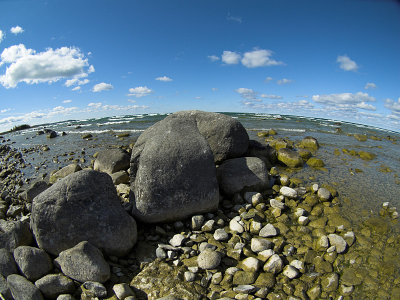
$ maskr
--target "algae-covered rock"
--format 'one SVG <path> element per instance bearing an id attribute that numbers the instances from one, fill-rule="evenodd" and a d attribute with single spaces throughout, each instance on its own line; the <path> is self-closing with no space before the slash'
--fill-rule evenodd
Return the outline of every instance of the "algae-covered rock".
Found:
<path id="1" fill-rule="evenodd" d="M 233 280 L 233 284 L 238 285 L 243 285 L 252 284 L 256 281 L 257 277 L 257 273 L 255 272 L 238 271 L 234 273 Z"/>
<path id="2" fill-rule="evenodd" d="M 178 267 L 170 265 L 157 259 L 144 267 L 139 274 L 134 277 L 129 285 L 135 290 L 136 295 L 141 298 L 150 299 L 157 299 L 172 294 L 181 299 L 201 299 L 201 296 L 207 294 L 207 290 L 195 282 L 186 282 L 183 278 L 184 272 L 188 270 L 183 266 Z"/>
<path id="3" fill-rule="evenodd" d="M 377 156 L 374 154 L 369 152 L 363 151 L 359 151 L 358 154 L 359 157 L 364 160 L 371 160 L 375 158 Z"/>
<path id="4" fill-rule="evenodd" d="M 255 286 L 260 287 L 273 288 L 276 282 L 275 274 L 264 272 L 262 274 L 261 272 L 254 284 Z"/>
<path id="5" fill-rule="evenodd" d="M 325 162 L 324 164 L 323 160 L 313 157 L 310 157 L 312 158 L 308 159 L 306 163 L 310 166 L 316 168 L 323 167 L 325 166 Z"/>
<path id="6" fill-rule="evenodd" d="M 363 141 L 361 142 L 367 141 L 368 138 L 367 135 L 359 134 L 354 134 L 353 137 L 359 141 Z"/>
<path id="7" fill-rule="evenodd" d="M 296 167 L 300 167 L 303 165 L 303 161 L 301 157 L 296 151 L 286 148 L 282 148 L 278 150 L 278 157 L 277 155 L 278 160 L 286 165 L 286 166 L 294 168 Z"/>
<path id="8" fill-rule="evenodd" d="M 360 285 L 363 281 L 358 272 L 356 272 L 356 270 L 352 268 L 345 268 L 340 278 L 340 282 L 345 285 L 349 286 L 356 285 Z"/>
<path id="9" fill-rule="evenodd" d="M 304 148 L 312 149 L 313 150 L 317 150 L 319 148 L 319 144 L 317 140 L 317 139 L 314 138 L 310 136 L 306 136 L 308 137 L 303 138 L 301 142 L 300 141 L 300 146 Z"/>
<path id="10" fill-rule="evenodd" d="M 306 161 L 312 156 L 312 154 L 309 150 L 305 149 L 299 149 L 298 152 L 302 159 Z"/>

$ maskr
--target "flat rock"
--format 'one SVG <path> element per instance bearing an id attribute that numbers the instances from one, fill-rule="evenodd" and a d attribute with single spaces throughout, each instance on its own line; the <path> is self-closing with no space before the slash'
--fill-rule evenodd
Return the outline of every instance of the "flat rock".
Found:
<path id="1" fill-rule="evenodd" d="M 123 209 L 114 186 L 109 175 L 100 172 L 89 170 L 83 170 L 70 175 L 56 183 L 38 196 L 33 200 L 31 222 L 31 227 L 40 248 L 56 256 L 62 251 L 70 248 L 82 241 L 86 240 L 109 255 L 122 256 L 128 253 L 135 244 L 137 237 L 136 221 Z"/>
<path id="2" fill-rule="evenodd" d="M 60 267 L 63 273 L 64 274 L 69 277 L 80 282 L 93 281 L 102 283 L 108 280 L 110 276 L 110 268 L 108 264 L 105 260 L 100 250 L 86 241 L 82 241 L 74 247 L 61 252 L 55 261 Z"/>
<path id="3" fill-rule="evenodd" d="M 75 289 L 74 282 L 70 279 L 62 274 L 48 274 L 35 282 L 35 284 L 46 298 L 54 299 L 58 296 L 62 294 L 67 294 L 74 293 Z"/>
<path id="4" fill-rule="evenodd" d="M 217 170 L 217 175 L 220 188 L 225 194 L 232 195 L 240 192 L 244 190 L 260 192 L 271 187 L 271 182 L 268 174 L 268 170 L 264 162 L 260 159 L 256 157 L 242 157 L 240 158 L 230 159 L 223 162 Z"/>
<path id="5" fill-rule="evenodd" d="M 121 149 L 109 149 L 105 150 L 99 151 L 94 164 L 94 170 L 111 174 L 116 173 L 116 172 L 129 169 L 130 162 L 130 158 L 128 153 Z"/>
<path id="6" fill-rule="evenodd" d="M 43 297 L 40 291 L 34 284 L 29 281 L 24 277 L 20 275 L 14 274 L 7 276 L 7 283 L 10 289 L 12 295 L 14 299 L 19 300 L 43 300 Z"/>
<path id="7" fill-rule="evenodd" d="M 50 257 L 44 250 L 37 248 L 29 246 L 18 246 L 14 251 L 14 257 L 17 264 L 21 272 L 25 277 L 31 281 L 34 281 L 42 277 L 47 274 L 52 270 L 53 266 L 52 261 Z"/>

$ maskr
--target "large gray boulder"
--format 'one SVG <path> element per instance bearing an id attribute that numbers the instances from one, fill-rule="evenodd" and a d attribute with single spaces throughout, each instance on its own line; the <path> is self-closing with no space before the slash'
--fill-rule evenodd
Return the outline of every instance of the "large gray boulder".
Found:
<path id="1" fill-rule="evenodd" d="M 10 275 L 18 273 L 17 266 L 13 256 L 7 249 L 1 248 L 0 251 L 0 275 L 4 276 L 5 278 Z"/>
<path id="2" fill-rule="evenodd" d="M 122 170 L 126 170 L 129 169 L 130 162 L 130 158 L 128 153 L 121 149 L 108 149 L 99 152 L 96 158 L 94 165 L 94 170 L 105 172 L 109 174 L 112 174 Z"/>
<path id="3" fill-rule="evenodd" d="M 52 261 L 50 257 L 44 250 L 37 248 L 29 246 L 19 246 L 14 251 L 14 257 L 17 264 L 21 272 L 25 277 L 31 281 L 34 281 L 42 277 L 47 274 L 52 270 L 53 266 Z"/>
<path id="4" fill-rule="evenodd" d="M 151 223 L 178 220 L 194 214 L 208 212 L 217 209 L 219 198 L 219 191 L 216 176 L 215 162 L 221 161 L 227 158 L 239 156 L 246 152 L 248 145 L 248 135 L 242 125 L 237 121 L 225 115 L 195 111 L 186 111 L 173 114 L 147 129 L 138 139 L 132 151 L 130 172 L 131 178 L 132 201 L 134 205 L 133 212 L 134 216 L 142 221 Z"/>
<path id="5" fill-rule="evenodd" d="M 80 282 L 93 281 L 102 283 L 108 280 L 110 276 L 110 267 L 104 258 L 100 250 L 86 241 L 83 241 L 72 248 L 61 252 L 58 258 L 56 258 L 55 263 L 59 265 L 63 273 L 64 274 L 69 277 Z"/>
<path id="6" fill-rule="evenodd" d="M 218 167 L 217 171 L 220 188 L 225 194 L 230 195 L 243 191 L 251 191 L 260 192 L 271 187 L 271 181 L 268 174 L 268 170 L 264 162 L 260 158 L 254 157 L 241 157 L 243 158 L 238 158 L 226 160 Z"/>
<path id="7" fill-rule="evenodd" d="M 137 229 L 135 220 L 123 209 L 110 176 L 104 173 L 90 170 L 83 170 L 72 174 L 60 180 L 48 189 L 40 194 L 33 200 L 31 220 L 31 227 L 39 247 L 51 254 L 57 255 L 62 251 L 70 248 L 85 239 L 109 255 L 123 256 L 131 250 L 137 239 Z"/>
<path id="8" fill-rule="evenodd" d="M 75 292 L 75 286 L 73 281 L 67 277 L 62 274 L 50 274 L 41 278 L 34 283 L 40 290 L 45 297 L 51 299 L 55 299 L 61 294 L 67 294 Z"/>
<path id="9" fill-rule="evenodd" d="M 19 246 L 24 245 L 30 245 L 33 241 L 33 237 L 29 227 L 29 222 L 15 221 L 10 221 L 0 220 L 0 248 L 4 248 L 11 252 Z"/>
<path id="10" fill-rule="evenodd" d="M 7 283 L 14 299 L 17 300 L 43 300 L 43 297 L 40 291 L 34 284 L 29 281 L 24 277 L 20 275 L 14 274 L 7 276 Z"/>

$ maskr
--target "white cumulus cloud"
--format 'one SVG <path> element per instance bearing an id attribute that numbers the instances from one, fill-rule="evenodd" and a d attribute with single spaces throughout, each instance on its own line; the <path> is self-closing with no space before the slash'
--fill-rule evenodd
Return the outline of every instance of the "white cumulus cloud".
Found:
<path id="1" fill-rule="evenodd" d="M 220 58 L 218 56 L 214 55 L 209 55 L 208 58 L 210 61 L 214 62 L 219 60 Z"/>
<path id="2" fill-rule="evenodd" d="M 254 91 L 254 90 L 247 88 L 239 88 L 235 90 L 242 98 L 252 101 L 260 102 L 261 100 L 257 98 L 257 92 Z"/>
<path id="3" fill-rule="evenodd" d="M 166 76 L 165 76 L 161 76 L 163 77 L 157 77 L 156 80 L 164 82 L 170 82 L 174 80 L 172 79 L 171 78 Z"/>
<path id="4" fill-rule="evenodd" d="M 0 44 L 4 38 L 4 34 L 2 30 L 0 30 Z"/>
<path id="5" fill-rule="evenodd" d="M 369 82 L 367 83 L 366 84 L 364 88 L 365 89 L 375 89 L 377 87 L 375 83 Z"/>
<path id="6" fill-rule="evenodd" d="M 282 99 L 283 97 L 278 95 L 270 94 L 261 94 L 260 97 L 270 99 Z"/>
<path id="7" fill-rule="evenodd" d="M 94 86 L 93 87 L 92 91 L 95 92 L 99 92 L 103 91 L 112 90 L 113 88 L 114 87 L 110 84 L 102 82 L 102 83 L 97 84 Z"/>
<path id="8" fill-rule="evenodd" d="M 23 28 L 19 26 L 14 26 L 16 27 L 13 27 L 10 29 L 11 33 L 15 34 L 16 35 L 24 32 L 24 29 Z"/>
<path id="9" fill-rule="evenodd" d="M 395 101 L 391 99 L 386 99 L 385 103 L 385 107 L 391 110 L 393 115 L 398 115 L 396 116 L 400 117 L 400 96 L 397 101 Z"/>
<path id="10" fill-rule="evenodd" d="M 223 51 L 222 58 L 222 62 L 224 62 L 226 64 L 238 64 L 240 60 L 241 57 L 240 54 L 237 53 L 232 51 Z"/>
<path id="11" fill-rule="evenodd" d="M 279 80 L 278 79 L 277 84 L 281 85 L 291 83 L 292 81 L 292 80 L 285 78 Z"/>
<path id="12" fill-rule="evenodd" d="M 7 88 L 15 88 L 20 82 L 24 82 L 28 84 L 35 84 L 45 82 L 52 83 L 64 78 L 78 78 L 87 76 L 86 69 L 88 66 L 88 60 L 78 48 L 63 47 L 56 49 L 48 48 L 46 51 L 37 53 L 35 50 L 26 48 L 23 44 L 12 46 L 3 50 L 0 64 L 9 64 L 4 75 L 0 75 L 0 83 Z"/>
<path id="13" fill-rule="evenodd" d="M 73 101 L 69 99 L 65 100 L 62 102 L 66 104 L 66 103 L 70 103 Z"/>
<path id="14" fill-rule="evenodd" d="M 344 56 L 338 56 L 337 59 L 337 63 L 339 63 L 339 67 L 344 70 L 347 71 L 357 71 L 358 67 L 357 63 L 349 58 L 347 55 L 342 55 Z"/>
<path id="15" fill-rule="evenodd" d="M 134 88 L 130 88 L 129 91 L 130 95 L 129 93 L 128 96 L 131 96 L 139 98 L 142 97 L 146 96 L 152 93 L 153 91 L 146 86 L 141 86 Z"/>
<path id="16" fill-rule="evenodd" d="M 77 91 L 81 90 L 81 86 L 77 86 L 73 88 L 72 87 L 72 91 Z"/>
<path id="17" fill-rule="evenodd" d="M 316 102 L 330 107 L 334 109 L 341 110 L 339 109 L 345 110 L 349 110 L 358 108 L 362 109 L 371 110 L 377 110 L 373 105 L 366 103 L 369 102 L 373 102 L 377 100 L 373 97 L 368 95 L 368 93 L 358 92 L 356 93 L 343 93 L 339 94 L 317 95 L 313 95 L 312 100 Z"/>
<path id="18" fill-rule="evenodd" d="M 243 65 L 249 68 L 261 67 L 266 66 L 270 66 L 279 65 L 283 64 L 283 62 L 277 61 L 271 58 L 271 57 L 273 53 L 269 50 L 261 49 L 259 50 L 255 50 L 248 52 L 244 53 L 244 55 L 241 61 Z"/>

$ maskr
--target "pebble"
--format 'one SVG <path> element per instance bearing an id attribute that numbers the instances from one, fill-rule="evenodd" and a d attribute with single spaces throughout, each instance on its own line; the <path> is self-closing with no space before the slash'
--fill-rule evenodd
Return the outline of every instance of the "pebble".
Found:
<path id="1" fill-rule="evenodd" d="M 275 253 L 272 249 L 269 249 L 262 251 L 258 253 L 258 257 L 264 261 L 267 261 L 271 256 L 275 254 Z"/>
<path id="2" fill-rule="evenodd" d="M 261 193 L 256 193 L 256 194 L 252 196 L 251 201 L 251 202 L 254 207 L 261 203 L 263 200 Z"/>
<path id="3" fill-rule="evenodd" d="M 212 231 L 215 223 L 215 220 L 209 220 L 201 227 L 201 231 L 205 232 L 209 232 Z"/>
<path id="4" fill-rule="evenodd" d="M 303 208 L 297 208 L 294 214 L 295 214 L 296 218 L 297 217 L 305 216 L 306 212 Z"/>
<path id="5" fill-rule="evenodd" d="M 229 226 L 230 230 L 234 232 L 241 233 L 245 232 L 244 231 L 244 227 L 240 223 L 240 218 L 241 217 L 237 216 L 230 221 Z"/>
<path id="6" fill-rule="evenodd" d="M 351 232 L 347 232 L 344 234 L 344 238 L 349 246 L 352 246 L 354 244 L 355 240 L 355 235 L 353 231 L 349 231 Z"/>
<path id="7" fill-rule="evenodd" d="M 294 267 L 290 265 L 286 265 L 283 271 L 283 274 L 290 279 L 294 279 L 295 278 L 299 275 L 299 271 Z"/>
<path id="8" fill-rule="evenodd" d="M 281 209 L 281 210 L 285 208 L 285 207 L 284 203 L 281 202 L 275 199 L 270 199 L 270 205 L 271 207 Z"/>
<path id="9" fill-rule="evenodd" d="M 204 222 L 204 216 L 202 215 L 196 215 L 194 216 L 193 216 L 191 221 L 192 225 L 192 230 L 194 230 L 196 231 L 200 230 Z"/>
<path id="10" fill-rule="evenodd" d="M 244 193 L 244 200 L 248 203 L 252 203 L 252 197 L 260 193 L 254 192 L 248 192 Z"/>
<path id="11" fill-rule="evenodd" d="M 320 201 L 328 201 L 331 197 L 331 193 L 325 188 L 319 188 L 317 193 L 318 197 L 322 200 Z"/>
<path id="12" fill-rule="evenodd" d="M 83 288 L 91 294 L 96 297 L 106 297 L 107 295 L 107 291 L 103 284 L 102 284 L 98 282 L 88 281 L 84 283 L 83 284 Z"/>
<path id="13" fill-rule="evenodd" d="M 336 247 L 336 252 L 338 253 L 342 253 L 346 250 L 347 246 L 347 244 L 345 240 L 340 236 L 336 234 L 329 234 L 328 237 L 330 244 Z"/>
<path id="14" fill-rule="evenodd" d="M 295 189 L 285 186 L 284 186 L 280 188 L 280 194 L 281 194 L 286 197 L 291 198 L 296 198 L 297 196 L 297 191 Z"/>
<path id="15" fill-rule="evenodd" d="M 124 299 L 129 296 L 135 296 L 135 294 L 127 283 L 123 283 L 119 284 L 115 284 L 113 287 L 113 290 L 118 299 Z"/>
<path id="16" fill-rule="evenodd" d="M 226 229 L 221 228 L 220 229 L 216 229 L 213 236 L 215 240 L 220 241 L 225 241 L 229 239 L 229 234 L 224 230 Z"/>
<path id="17" fill-rule="evenodd" d="M 206 242 L 202 242 L 199 247 L 199 251 L 202 252 L 208 249 L 211 250 L 215 250 L 217 247 L 216 246 Z"/>
<path id="18" fill-rule="evenodd" d="M 211 281 L 211 283 L 216 285 L 220 283 L 222 281 L 223 277 L 221 272 L 215 272 L 217 273 L 213 274 Z"/>
<path id="19" fill-rule="evenodd" d="M 195 266 L 193 267 L 188 267 L 188 269 L 190 272 L 197 273 L 199 272 L 199 267 Z"/>
<path id="20" fill-rule="evenodd" d="M 313 184 L 311 187 L 311 191 L 314 193 L 316 193 L 318 191 L 319 187 L 319 185 L 317 184 Z"/>
<path id="21" fill-rule="evenodd" d="M 264 266 L 264 271 L 276 274 L 282 271 L 283 266 L 283 262 L 281 258 L 277 254 L 273 254 L 268 260 Z"/>
<path id="22" fill-rule="evenodd" d="M 298 219 L 298 221 L 299 225 L 303 225 L 303 226 L 308 224 L 309 222 L 309 218 L 304 216 L 300 216 Z"/>
<path id="23" fill-rule="evenodd" d="M 194 281 L 196 276 L 195 273 L 189 272 L 191 271 L 187 271 L 184 273 L 184 277 L 187 282 L 192 282 Z"/>
<path id="24" fill-rule="evenodd" d="M 253 233 L 258 234 L 262 227 L 262 223 L 257 221 L 252 221 L 251 224 L 250 231 Z"/>
<path id="25" fill-rule="evenodd" d="M 183 245 L 185 240 L 186 240 L 186 237 L 182 234 L 175 234 L 170 240 L 169 242 L 172 246 L 177 247 L 179 247 Z"/>
<path id="26" fill-rule="evenodd" d="M 294 260 L 290 262 L 290 265 L 296 268 L 296 269 L 302 271 L 300 270 L 304 270 L 304 263 L 302 261 L 298 260 Z"/>
<path id="27" fill-rule="evenodd" d="M 257 272 L 261 266 L 261 261 L 253 257 L 249 257 L 245 259 L 244 259 L 241 264 L 244 271 L 251 272 Z"/>
<path id="28" fill-rule="evenodd" d="M 320 237 L 319 238 L 317 242 L 319 247 L 324 248 L 328 248 L 329 246 L 329 240 L 327 236 L 325 235 L 324 235 Z"/>
<path id="29" fill-rule="evenodd" d="M 264 239 L 256 238 L 252 238 L 251 241 L 251 249 L 252 251 L 257 253 L 271 248 L 272 246 L 272 242 Z"/>
<path id="30" fill-rule="evenodd" d="M 281 185 L 285 186 L 289 185 L 290 181 L 289 182 L 289 177 L 286 175 L 281 175 L 280 177 L 280 181 Z"/>
<path id="31" fill-rule="evenodd" d="M 258 290 L 257 289 L 255 286 L 249 285 L 239 285 L 235 287 L 232 289 L 236 292 L 246 294 L 250 294 Z M 247 300 L 247 295 L 246 298 Z"/>
<path id="32" fill-rule="evenodd" d="M 219 266 L 219 265 L 221 261 L 221 255 L 217 252 L 210 249 L 207 249 L 200 253 L 200 254 L 197 259 L 197 261 L 199 268 L 206 269 L 214 269 Z"/>
<path id="33" fill-rule="evenodd" d="M 259 236 L 264 237 L 273 237 L 278 235 L 278 231 L 277 230 L 273 225 L 269 223 L 262 228 L 259 233 Z"/>

